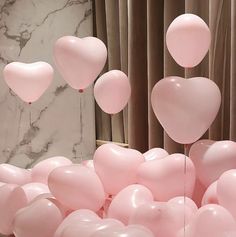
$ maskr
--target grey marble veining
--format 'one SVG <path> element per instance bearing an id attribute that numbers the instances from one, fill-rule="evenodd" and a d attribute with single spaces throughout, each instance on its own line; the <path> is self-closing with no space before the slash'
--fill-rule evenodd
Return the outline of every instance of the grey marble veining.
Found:
<path id="1" fill-rule="evenodd" d="M 40 160 L 53 156 L 60 155 L 65 156 L 77 162 L 83 159 L 91 158 L 95 148 L 94 100 L 91 87 L 81 94 L 68 86 L 58 73 L 53 62 L 52 50 L 55 40 L 64 35 L 76 35 L 82 37 L 92 35 L 92 5 L 90 0 L 2 0 L 0 3 L 0 71 L 1 75 L 0 84 L 0 129 L 0 163 L 7 162 L 22 167 L 30 167 Z M 6 85 L 3 79 L 2 70 L 5 64 L 13 61 L 30 62 L 41 61 L 45 61 L 51 64 L 55 69 L 55 75 L 54 82 L 42 97 L 30 106 L 21 101 Z"/>

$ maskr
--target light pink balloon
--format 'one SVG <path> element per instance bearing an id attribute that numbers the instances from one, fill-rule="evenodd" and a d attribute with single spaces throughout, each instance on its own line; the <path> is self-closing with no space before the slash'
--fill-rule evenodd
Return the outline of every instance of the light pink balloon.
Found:
<path id="1" fill-rule="evenodd" d="M 6 184 L 7 183 L 0 182 L 0 187 Z"/>
<path id="2" fill-rule="evenodd" d="M 139 225 L 130 225 L 126 227 L 115 227 L 104 230 L 98 231 L 92 235 L 90 236 L 93 237 L 154 237 L 154 236 L 151 231 L 144 227 Z"/>
<path id="3" fill-rule="evenodd" d="M 184 230 L 180 235 L 177 236 L 180 237 L 185 237 L 183 236 L 192 237 L 227 237 L 232 237 L 236 236 L 236 223 L 232 216 L 226 209 L 221 206 L 214 204 L 210 204 L 204 206 L 200 208 L 190 223 L 188 227 L 187 225 L 185 236 L 184 234 Z"/>
<path id="4" fill-rule="evenodd" d="M 212 183 L 218 179 L 222 173 L 230 169 L 236 168 L 236 143 L 232 141 L 227 140 L 223 141 L 201 140 L 191 146 L 189 153 L 189 155 L 193 162 L 196 168 L 198 179 L 207 187 Z"/>
<path id="5" fill-rule="evenodd" d="M 194 190 L 192 197 L 192 198 L 199 208 L 200 206 L 201 208 L 201 204 L 203 196 L 207 189 L 196 177 L 196 180 Z"/>
<path id="6" fill-rule="evenodd" d="M 236 169 L 232 169 L 232 170 L 227 171 L 222 174 L 217 182 L 217 194 L 218 200 L 220 205 L 224 207 L 234 216 L 234 217 L 236 221 L 236 201 L 235 203 L 236 197 L 236 192 L 235 188 L 236 178 Z"/>
<path id="7" fill-rule="evenodd" d="M 133 184 L 137 182 L 137 170 L 140 164 L 144 162 L 144 157 L 139 151 L 132 149 L 124 148 L 114 144 L 110 143 L 101 146 L 95 151 L 94 158 L 94 164 L 95 170 L 102 182 L 106 193 L 114 195 L 116 194 L 128 185 Z"/>
<path id="8" fill-rule="evenodd" d="M 148 161 L 156 159 L 161 159 L 169 155 L 168 152 L 161 148 L 153 148 L 149 150 L 143 154 L 145 158 L 146 161 Z"/>
<path id="9" fill-rule="evenodd" d="M 210 44 L 211 40 L 211 34 L 209 28 L 205 22 L 198 16 L 193 14 L 186 13 L 181 15 L 174 19 L 174 20 L 170 25 L 166 33 L 166 41 L 167 47 L 170 53 L 176 62 L 181 66 L 186 68 L 190 68 L 195 66 L 199 64 L 203 59 L 209 49 Z"/>
<path id="10" fill-rule="evenodd" d="M 40 199 L 40 200 L 33 202 L 28 206 L 24 208 L 19 210 L 16 214 L 14 220 L 14 235 L 18 237 L 52 237 L 57 228 L 60 224 L 62 222 L 63 218 L 62 214 L 58 208 L 54 203 L 47 199 Z"/>
<path id="11" fill-rule="evenodd" d="M 27 205 L 27 199 L 24 192 L 18 185 L 12 184 L 7 184 L 0 187 L 0 233 L 5 235 L 9 235 L 13 233 L 13 220 L 16 212 Z"/>
<path id="12" fill-rule="evenodd" d="M 94 171 L 94 164 L 93 160 L 83 160 L 81 164 L 90 169 Z"/>
<path id="13" fill-rule="evenodd" d="M 195 181 L 195 170 L 194 166 L 192 162 L 189 158 L 182 154 L 173 154 L 162 159 L 158 160 L 154 160 L 147 162 L 142 163 L 139 167 L 137 176 L 138 180 L 138 183 L 143 185 L 150 189 L 154 196 L 155 200 L 162 201 L 167 201 L 172 198 L 178 196 L 183 196 L 185 192 L 187 197 L 191 197 L 194 189 Z M 186 158 L 186 174 L 184 174 L 184 162 Z M 184 188 L 184 182 L 185 184 L 185 191 Z"/>
<path id="14" fill-rule="evenodd" d="M 9 164 L 0 164 L 0 182 L 7 183 L 9 183 L 21 185 L 31 182 L 31 172 L 25 169 L 20 168 Z"/>
<path id="15" fill-rule="evenodd" d="M 149 202 L 138 207 L 131 217 L 129 223 L 132 224 L 137 224 L 142 225 L 151 230 L 155 236 L 162 237 L 172 237 L 186 224 L 190 221 L 193 215 L 192 210 L 186 206 L 184 209 L 181 205 L 162 202 Z M 184 222 L 184 215 L 186 215 L 186 219 Z"/>
<path id="16" fill-rule="evenodd" d="M 76 224 L 67 226 L 63 231 L 61 235 L 61 237 L 76 237 L 80 236 L 87 237 L 92 237 L 90 236 L 98 231 L 108 230 L 111 228 L 117 227 L 119 228 L 124 226 L 120 221 L 113 219 L 104 219 L 102 220 L 95 221 L 89 222 L 79 222 Z"/>
<path id="17" fill-rule="evenodd" d="M 169 136 L 175 141 L 182 144 L 191 144 L 200 138 L 206 131 L 208 129 L 215 118 L 220 107 L 221 99 L 220 90 L 214 82 L 206 78 L 198 77 L 187 79 L 175 76 L 167 77 L 157 82 L 152 91 L 151 98 L 152 107 L 157 118 Z"/>
<path id="18" fill-rule="evenodd" d="M 126 75 L 126 74 L 121 71 L 117 70 L 112 70 L 102 75 L 96 82 L 94 88 L 94 93 L 95 99 L 97 103 L 103 111 L 109 114 L 115 114 L 121 111 L 126 105 L 127 104 L 131 94 L 131 89 L 130 85 L 129 80 Z"/>
<path id="19" fill-rule="evenodd" d="M 81 209 L 76 211 L 75 211 L 68 215 L 63 221 L 57 229 L 53 237 L 62 237 L 62 234 L 66 227 L 70 226 L 75 225 L 78 223 L 85 222 L 91 222 L 100 221 L 100 219 L 97 214 L 90 210 L 85 209 Z"/>
<path id="20" fill-rule="evenodd" d="M 55 156 L 42 161 L 41 161 L 33 167 L 31 173 L 33 183 L 34 182 L 40 182 L 46 184 L 48 184 L 48 177 L 49 175 L 55 168 L 70 165 L 72 165 L 72 161 L 62 156 Z"/>
<path id="21" fill-rule="evenodd" d="M 153 201 L 153 196 L 150 190 L 143 186 L 141 185 L 135 184 L 126 187 L 115 196 L 110 205 L 108 211 L 108 217 L 117 219 L 121 221 L 125 224 L 128 224 L 130 218 L 137 208 L 141 205 L 148 202 Z"/>
<path id="22" fill-rule="evenodd" d="M 105 195 L 103 187 L 101 182 L 99 178 L 96 173 L 85 167 L 81 165 L 72 165 L 70 166 L 58 167 L 51 172 L 49 176 L 48 182 L 50 191 L 55 197 L 57 199 L 64 205 L 74 210 L 83 208 L 84 209 L 90 209 L 94 211 L 98 211 L 103 205 L 105 201 Z"/>
<path id="23" fill-rule="evenodd" d="M 37 62 L 28 64 L 19 62 L 13 62 L 6 65 L 3 71 L 4 78 L 8 86 L 24 101 L 28 103 L 34 102 L 39 99 L 49 86 L 52 83 L 54 71 L 50 64 L 43 62 Z"/>
<path id="24" fill-rule="evenodd" d="M 203 206 L 209 204 L 219 204 L 217 194 L 217 181 L 216 181 L 212 183 L 207 189 L 203 196 L 201 205 Z"/>
<path id="25" fill-rule="evenodd" d="M 82 90 L 88 87 L 96 78 L 102 70 L 105 64 L 107 56 L 107 51 L 106 47 L 102 41 L 97 38 L 93 37 L 86 37 L 81 39 L 74 36 L 64 36 L 56 41 L 54 48 L 54 59 L 58 69 L 66 82 L 73 88 L 78 90 Z"/>

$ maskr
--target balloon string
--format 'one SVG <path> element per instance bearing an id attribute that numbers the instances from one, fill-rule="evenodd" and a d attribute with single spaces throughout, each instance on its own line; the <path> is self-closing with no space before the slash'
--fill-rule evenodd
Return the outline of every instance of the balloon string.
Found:
<path id="1" fill-rule="evenodd" d="M 31 131 L 32 123 L 32 114 L 31 107 L 31 103 L 29 103 L 29 131 Z M 30 136 L 29 145 L 29 149 L 31 153 L 32 150 L 31 138 Z"/>
<path id="2" fill-rule="evenodd" d="M 185 144 L 184 147 L 184 152 L 185 156 L 184 161 L 184 237 L 186 236 L 186 228 L 185 230 L 186 222 L 186 178 L 187 164 L 186 165 L 187 161 L 186 163 L 187 158 L 186 153 L 187 155 L 187 144 Z"/>

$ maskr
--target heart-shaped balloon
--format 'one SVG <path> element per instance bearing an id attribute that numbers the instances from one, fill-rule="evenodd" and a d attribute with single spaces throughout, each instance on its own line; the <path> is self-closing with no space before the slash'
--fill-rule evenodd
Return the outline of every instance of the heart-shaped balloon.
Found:
<path id="1" fill-rule="evenodd" d="M 53 195 L 57 199 L 63 204 L 68 207 L 74 210 L 79 209 L 90 209 L 94 211 L 98 211 L 103 205 L 105 201 L 105 195 L 102 183 L 96 173 L 92 171 L 84 166 L 80 165 L 73 165 L 67 166 L 59 167 L 55 169 L 50 173 L 48 181 L 50 191 Z"/>
<path id="2" fill-rule="evenodd" d="M 145 161 L 144 156 L 139 152 L 137 150 L 125 148 L 119 146 L 111 143 L 100 146 L 95 152 L 94 157 L 94 164 L 95 170 L 102 182 L 106 193 L 114 195 L 129 185 L 133 184 L 137 182 L 137 170 L 140 164 Z"/>
<path id="3" fill-rule="evenodd" d="M 121 221 L 125 224 L 128 224 L 130 217 L 139 206 L 143 204 L 148 202 L 153 201 L 153 196 L 150 190 L 143 186 L 141 185 L 136 184 L 128 186 L 122 190 L 115 196 L 110 205 L 108 211 L 108 217 L 117 219 Z"/>
<path id="4" fill-rule="evenodd" d="M 236 143 L 232 141 L 227 140 L 223 141 L 201 140 L 191 146 L 189 153 L 189 155 L 194 164 L 196 168 L 196 172 L 199 180 L 207 187 L 212 183 L 218 179 L 222 173 L 230 169 L 236 168 Z"/>
<path id="5" fill-rule="evenodd" d="M 54 234 L 57 228 L 63 220 L 63 216 L 61 212 L 58 208 L 54 203 L 47 199 L 41 199 L 31 203 L 31 204 L 26 207 L 21 209 L 16 213 L 13 226 L 14 226 L 14 235 L 18 237 L 33 237 L 31 236 L 38 237 L 52 237 Z"/>
<path id="6" fill-rule="evenodd" d="M 212 183 L 207 189 L 203 196 L 201 204 L 203 206 L 209 204 L 219 204 L 217 194 L 217 181 L 216 181 Z"/>
<path id="7" fill-rule="evenodd" d="M 131 94 L 131 89 L 129 81 L 126 75 L 126 74 L 121 71 L 117 70 L 112 70 L 102 75 L 96 82 L 94 88 L 94 95 L 97 103 L 103 111 L 109 114 L 115 114 L 121 111 L 126 105 L 127 104 Z"/>
<path id="8" fill-rule="evenodd" d="M 54 48 L 54 59 L 58 69 L 63 77 L 71 87 L 78 90 L 82 90 L 88 87 L 96 78 L 102 70 L 105 64 L 107 56 L 107 51 L 106 47 L 102 41 L 97 38 L 93 37 L 86 37 L 81 39 L 73 36 L 64 36 L 56 41 Z"/>
<path id="9" fill-rule="evenodd" d="M 43 93 L 44 93 L 51 83 L 53 79 L 53 75 L 54 71 L 50 64 L 43 62 L 37 62 L 28 64 L 19 62 L 13 62 L 7 65 L 6 65 L 3 71 L 4 78 L 8 86 L 24 101 L 28 103 L 34 102 L 40 98 Z"/>
<path id="10" fill-rule="evenodd" d="M 142 225 L 151 230 L 155 236 L 162 237 L 172 237 L 186 224 L 190 221 L 194 214 L 191 209 L 187 205 L 185 208 L 181 205 L 171 203 L 159 202 L 149 202 L 138 207 L 135 211 L 131 217 L 129 221 L 130 224 L 137 224 Z M 185 220 L 183 219 L 185 215 Z"/>
<path id="11" fill-rule="evenodd" d="M 68 159 L 65 157 L 59 156 L 55 156 L 57 157 L 52 157 L 42 161 L 37 164 L 32 168 L 31 173 L 32 181 L 35 182 L 40 182 L 46 184 L 48 184 L 48 177 L 52 170 L 56 169 L 54 168 L 70 165 L 72 165 L 72 161 Z"/>
<path id="12" fill-rule="evenodd" d="M 8 164 L 0 164 L 0 182 L 7 183 L 22 185 L 27 183 L 31 182 L 31 172 L 28 170 L 24 169 Z"/>
<path id="13" fill-rule="evenodd" d="M 194 142 L 200 138 L 206 131 L 208 129 L 215 118 L 220 107 L 221 99 L 220 90 L 214 82 L 206 78 L 198 77 L 187 79 L 175 76 L 167 77 L 157 82 L 152 91 L 151 98 L 152 107 L 157 118 L 169 136 L 175 141 L 182 144 L 189 144 Z"/>
<path id="14" fill-rule="evenodd" d="M 191 197 L 194 189 L 195 181 L 195 170 L 194 166 L 192 162 L 189 158 L 182 154 L 173 154 L 159 160 L 154 160 L 147 162 L 142 163 L 139 167 L 137 177 L 139 183 L 145 186 L 150 189 L 154 196 L 155 200 L 162 201 L 167 201 L 172 198 L 178 196 L 182 196 L 186 193 L 186 196 Z M 186 158 L 186 173 L 184 173 L 184 168 L 185 160 Z"/>
<path id="15" fill-rule="evenodd" d="M 5 235 L 9 235 L 13 233 L 13 220 L 15 215 L 18 210 L 26 206 L 27 204 L 27 199 L 24 192 L 20 187 L 20 186 L 13 184 L 7 184 L 0 187 L 0 233 Z"/>
<path id="16" fill-rule="evenodd" d="M 156 159 L 161 159 L 169 155 L 167 151 L 161 148 L 153 148 L 149 150 L 143 154 L 145 158 L 146 161 L 148 161 Z"/>
<path id="17" fill-rule="evenodd" d="M 142 226 L 136 225 L 130 225 L 126 227 L 115 227 L 103 230 L 98 231 L 94 233 L 91 237 L 154 237 L 154 236 L 151 231 L 146 228 Z"/>
<path id="18" fill-rule="evenodd" d="M 221 204 L 224 208 L 225 207 L 234 217 L 236 221 L 236 204 L 235 206 L 236 194 L 235 186 L 236 178 L 236 169 L 232 169 L 232 170 L 227 171 L 222 174 L 217 182 L 217 195 L 220 206 Z"/>

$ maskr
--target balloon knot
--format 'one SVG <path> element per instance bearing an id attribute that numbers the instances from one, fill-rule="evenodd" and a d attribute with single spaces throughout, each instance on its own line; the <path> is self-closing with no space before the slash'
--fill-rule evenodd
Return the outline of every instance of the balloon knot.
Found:
<path id="1" fill-rule="evenodd" d="M 78 93 L 83 93 L 85 91 L 82 89 L 77 90 L 80 92 Z"/>
<path id="2" fill-rule="evenodd" d="M 31 103 L 33 102 L 29 102 L 29 105 L 33 104 Z"/>

